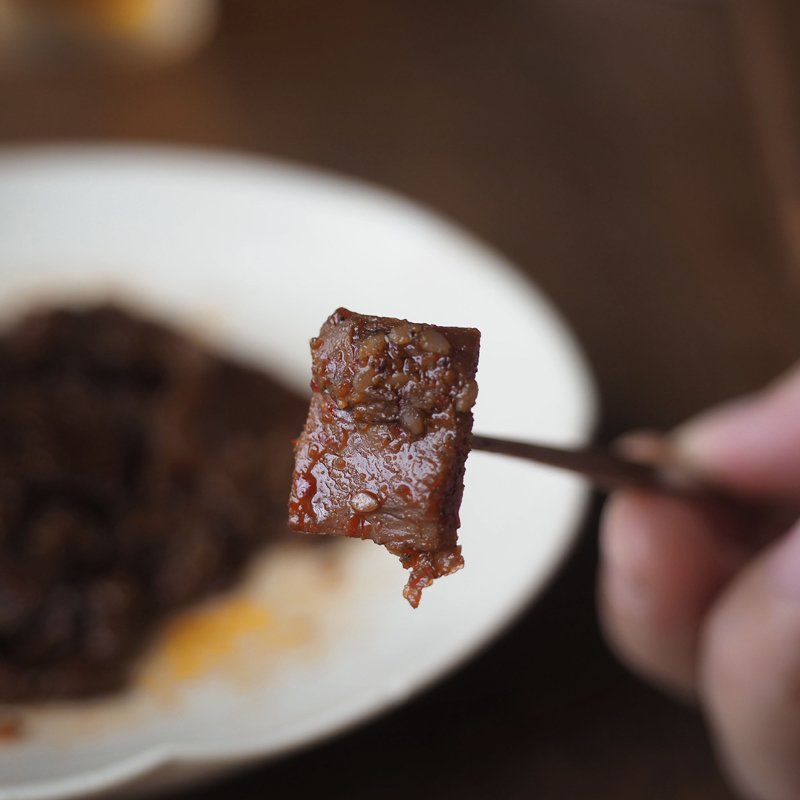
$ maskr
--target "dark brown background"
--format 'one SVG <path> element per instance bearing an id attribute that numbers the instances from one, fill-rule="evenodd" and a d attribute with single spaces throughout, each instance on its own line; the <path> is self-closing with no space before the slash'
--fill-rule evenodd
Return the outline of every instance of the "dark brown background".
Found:
<path id="1" fill-rule="evenodd" d="M 94 74 L 0 78 L 0 141 L 85 138 L 164 140 L 241 148 L 308 162 L 388 185 L 449 215 L 510 256 L 551 296 L 574 327 L 595 369 L 604 403 L 602 440 L 637 425 L 669 426 L 711 402 L 757 387 L 791 363 L 800 351 L 797 280 L 777 231 L 774 196 L 747 93 L 732 2 L 645 0 L 226 0 L 219 35 L 197 59 L 154 75 Z M 659 696 L 619 668 L 601 643 L 593 612 L 596 509 L 576 554 L 543 600 L 501 642 L 467 668 L 399 711 L 328 745 L 192 795 L 196 798 L 250 797 L 403 798 L 658 798 L 715 800 L 732 797 L 717 773 L 700 716 Z"/>

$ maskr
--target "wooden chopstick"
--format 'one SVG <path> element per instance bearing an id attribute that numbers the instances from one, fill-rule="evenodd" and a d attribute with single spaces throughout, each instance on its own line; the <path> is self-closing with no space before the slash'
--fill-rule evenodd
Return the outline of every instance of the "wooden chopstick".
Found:
<path id="1" fill-rule="evenodd" d="M 472 449 L 530 460 L 542 464 L 579 473 L 585 476 L 597 487 L 604 490 L 611 490 L 619 488 L 633 488 L 652 489 L 661 491 L 674 490 L 673 483 L 663 469 L 655 465 L 638 463 L 624 459 L 611 451 L 597 448 L 566 449 L 524 442 L 472 434 Z"/>
<path id="2" fill-rule="evenodd" d="M 755 542 L 767 543 L 778 533 L 782 533 L 800 514 L 800 508 L 792 505 L 778 504 L 759 497 L 747 496 L 726 487 L 705 482 L 678 467 L 658 453 L 668 451 L 667 440 L 662 437 L 650 435 L 645 447 L 631 447 L 638 455 L 650 451 L 641 462 L 609 449 L 591 448 L 568 449 L 478 435 L 472 435 L 472 449 L 490 453 L 524 459 L 544 465 L 567 470 L 583 475 L 596 487 L 605 491 L 620 489 L 643 489 L 703 503 L 708 509 L 712 507 L 733 515 L 744 523 L 742 543 L 751 548 Z M 642 437 L 635 435 L 636 444 L 641 445 Z M 620 445 L 634 444 L 623 440 Z"/>

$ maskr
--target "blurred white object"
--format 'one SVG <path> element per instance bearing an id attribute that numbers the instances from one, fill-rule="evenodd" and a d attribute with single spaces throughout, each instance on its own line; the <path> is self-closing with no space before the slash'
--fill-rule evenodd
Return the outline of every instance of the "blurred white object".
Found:
<path id="1" fill-rule="evenodd" d="M 274 161 L 175 148 L 108 146 L 0 150 L 0 321 L 31 303 L 111 293 L 133 298 L 152 312 L 200 331 L 212 342 L 264 366 L 289 386 L 307 391 L 310 374 L 309 339 L 338 304 L 367 313 L 479 327 L 482 331 L 476 428 L 483 432 L 577 446 L 588 438 L 596 408 L 591 378 L 571 335 L 545 298 L 500 256 L 434 214 L 395 195 L 351 181 Z M 259 758 L 273 758 L 321 739 L 400 703 L 456 667 L 496 637 L 546 585 L 571 545 L 587 494 L 586 485 L 575 476 L 519 460 L 475 452 L 468 459 L 460 535 L 467 568 L 427 589 L 419 610 L 411 609 L 401 595 L 406 576 L 398 561 L 368 541 L 339 541 L 337 569 L 309 572 L 289 558 L 253 575 L 253 590 L 272 592 L 268 616 L 307 638 L 291 644 L 279 638 L 261 649 L 257 641 L 216 671 L 180 682 L 165 700 L 145 682 L 114 699 L 41 708 L 25 716 L 24 738 L 0 750 L 0 800 L 63 800 L 126 785 L 162 789 Z M 314 589 L 305 593 L 302 574 Z"/>
<path id="2" fill-rule="evenodd" d="M 193 54 L 207 41 L 215 29 L 218 12 L 217 0 L 0 0 L 0 65 L 8 69 L 44 68 L 91 64 L 99 62 L 141 66 L 158 65 L 183 59 Z"/>

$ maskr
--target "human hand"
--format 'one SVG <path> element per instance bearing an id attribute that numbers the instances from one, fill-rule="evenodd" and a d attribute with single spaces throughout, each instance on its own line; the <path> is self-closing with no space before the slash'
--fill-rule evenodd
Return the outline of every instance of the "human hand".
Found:
<path id="1" fill-rule="evenodd" d="M 800 800 L 800 520 L 800 408 L 800 367 L 771 388 L 709 412 L 679 428 L 668 441 L 675 463 L 714 483 L 785 508 L 796 508 L 795 523 L 768 537 L 749 517 L 701 502 L 637 491 L 619 491 L 609 499 L 601 526 L 601 565 L 598 590 L 601 619 L 611 645 L 632 669 L 671 692 L 697 701 L 706 715 L 724 768 L 745 797 L 755 800 Z"/>

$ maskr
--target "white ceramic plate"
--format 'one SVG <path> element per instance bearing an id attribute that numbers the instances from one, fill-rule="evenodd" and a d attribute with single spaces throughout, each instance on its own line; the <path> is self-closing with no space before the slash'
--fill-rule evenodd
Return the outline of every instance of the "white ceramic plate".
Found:
<path id="1" fill-rule="evenodd" d="M 475 431 L 561 444 L 583 443 L 593 423 L 595 403 L 590 377 L 571 337 L 549 304 L 498 255 L 425 209 L 386 192 L 318 172 L 263 159 L 173 148 L 89 146 L 0 151 L 0 314 L 13 316 L 34 302 L 114 296 L 198 331 L 211 341 L 259 363 L 289 385 L 305 391 L 309 377 L 308 340 L 336 307 L 441 324 L 479 327 L 483 332 Z M 467 568 L 426 590 L 419 610 L 413 611 L 400 595 L 406 576 L 398 561 L 368 542 L 347 541 L 330 551 L 284 549 L 256 566 L 238 593 L 190 612 L 166 631 L 146 659 L 135 687 L 112 700 L 23 710 L 23 735 L 0 745 L 0 800 L 73 797 L 108 789 L 142 790 L 177 785 L 258 758 L 275 757 L 330 735 L 396 705 L 461 663 L 498 634 L 544 586 L 572 542 L 587 490 L 574 476 L 476 452 L 469 459 L 460 533 Z"/>

